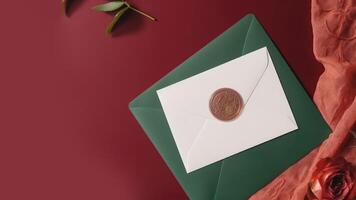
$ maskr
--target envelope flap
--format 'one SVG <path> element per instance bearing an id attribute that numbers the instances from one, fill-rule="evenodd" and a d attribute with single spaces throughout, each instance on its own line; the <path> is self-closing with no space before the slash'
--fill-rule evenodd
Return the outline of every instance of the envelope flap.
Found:
<path id="1" fill-rule="evenodd" d="M 211 114 L 208 108 L 209 101 L 213 93 L 220 88 L 228 87 L 237 91 L 241 96 L 244 104 L 246 104 L 261 79 L 267 68 L 269 61 L 268 49 L 264 47 L 230 61 L 194 76 L 193 76 L 164 88 L 157 91 L 161 104 L 165 112 L 167 118 L 171 121 L 171 116 L 179 112 L 184 112 L 187 118 L 194 116 L 214 120 L 216 119 Z"/>

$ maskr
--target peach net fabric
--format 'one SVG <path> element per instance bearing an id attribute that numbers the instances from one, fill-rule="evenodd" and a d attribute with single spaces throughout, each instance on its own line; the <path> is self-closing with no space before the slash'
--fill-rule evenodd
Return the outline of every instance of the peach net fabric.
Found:
<path id="1" fill-rule="evenodd" d="M 319 79 L 314 96 L 314 100 L 325 119 L 333 130 L 328 139 L 324 141 L 321 145 L 301 160 L 291 167 L 270 183 L 251 197 L 250 200 L 304 200 L 308 189 L 308 184 L 310 180 L 316 164 L 321 158 L 330 157 L 341 156 L 356 166 L 356 94 L 356 0 L 311 0 L 311 19 L 314 37 L 313 42 L 314 49 L 313 49 L 316 59 L 323 64 L 325 70 Z M 350 195 L 347 199 L 356 200 L 356 195 Z M 352 193 L 356 194 L 356 187 L 354 187 Z"/>

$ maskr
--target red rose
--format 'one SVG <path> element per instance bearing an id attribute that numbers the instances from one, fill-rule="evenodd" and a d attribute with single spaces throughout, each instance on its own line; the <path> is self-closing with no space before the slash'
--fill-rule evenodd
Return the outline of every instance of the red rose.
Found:
<path id="1" fill-rule="evenodd" d="M 309 188 L 308 197 L 311 200 L 344 200 L 353 198 L 351 192 L 355 183 L 355 176 L 353 173 L 351 164 L 347 162 L 344 158 L 338 158 L 333 160 L 329 158 L 318 161 L 317 168 L 313 173 L 312 178 L 309 184 Z"/>

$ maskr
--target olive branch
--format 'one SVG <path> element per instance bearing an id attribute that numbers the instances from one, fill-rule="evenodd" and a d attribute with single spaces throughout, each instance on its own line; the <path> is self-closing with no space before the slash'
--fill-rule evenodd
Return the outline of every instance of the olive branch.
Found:
<path id="1" fill-rule="evenodd" d="M 116 0 L 106 3 L 97 5 L 92 8 L 93 10 L 101 12 L 116 12 L 116 13 L 113 18 L 113 19 L 107 28 L 106 31 L 110 36 L 118 23 L 121 17 L 129 10 L 131 10 L 153 21 L 156 21 L 156 19 L 150 15 L 134 7 L 127 2 L 123 0 Z M 68 9 L 72 0 L 62 0 L 62 7 L 63 11 L 67 16 L 68 12 Z"/>

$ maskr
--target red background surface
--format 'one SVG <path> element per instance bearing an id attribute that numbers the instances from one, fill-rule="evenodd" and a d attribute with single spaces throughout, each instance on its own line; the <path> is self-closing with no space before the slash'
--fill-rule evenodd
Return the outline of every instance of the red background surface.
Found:
<path id="1" fill-rule="evenodd" d="M 140 93 L 249 12 L 254 13 L 262 23 L 310 94 L 313 93 L 317 79 L 322 70 L 321 65 L 315 61 L 312 52 L 312 37 L 310 21 L 310 1 L 276 0 L 263 1 L 257 0 L 228 0 L 214 1 L 210 0 L 178 1 L 148 0 L 131 0 L 133 4 L 158 18 L 159 22 L 152 22 L 138 15 L 132 13 L 124 18 L 113 38 L 105 36 L 105 28 L 111 19 L 110 15 L 91 11 L 90 7 L 103 1 L 95 0 L 77 0 L 68 19 L 61 14 L 60 0 L 18 0 L 1 2 L 0 23 L 0 165 L 0 199 L 9 200 L 80 200 L 114 199 L 135 200 L 179 200 L 187 198 L 175 179 L 128 110 L 128 103 Z"/>

